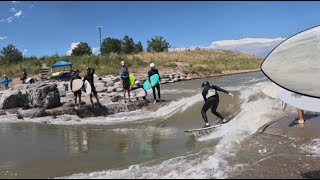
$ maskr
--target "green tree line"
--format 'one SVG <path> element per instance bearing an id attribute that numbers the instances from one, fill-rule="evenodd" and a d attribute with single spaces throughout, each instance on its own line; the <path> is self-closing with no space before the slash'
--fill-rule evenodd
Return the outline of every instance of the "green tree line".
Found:
<path id="1" fill-rule="evenodd" d="M 100 51 L 102 55 L 106 55 L 111 53 L 124 54 L 135 54 L 143 52 L 143 47 L 141 42 L 135 43 L 132 38 L 126 35 L 122 38 L 124 39 L 120 39 L 109 37 L 105 38 L 102 43 Z M 28 57 L 23 58 L 23 53 L 19 50 L 13 45 L 9 44 L 1 50 L 0 57 L 1 62 L 6 64 L 11 63 L 17 63 L 25 59 L 31 59 Z M 147 41 L 147 52 L 166 52 L 170 48 L 170 44 L 161 36 L 156 36 Z M 93 55 L 92 48 L 85 42 L 80 42 L 72 51 L 71 56 L 76 56 Z M 34 59 L 37 57 L 30 57 Z M 58 56 L 57 54 L 52 56 Z M 44 58 L 39 58 L 42 59 Z"/>

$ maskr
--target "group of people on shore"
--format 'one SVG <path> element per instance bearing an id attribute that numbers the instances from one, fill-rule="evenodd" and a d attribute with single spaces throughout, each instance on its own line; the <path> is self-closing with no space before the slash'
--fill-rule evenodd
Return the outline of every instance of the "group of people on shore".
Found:
<path id="1" fill-rule="evenodd" d="M 125 100 L 126 94 L 126 93 L 128 94 L 128 98 L 129 102 L 131 102 L 130 95 L 130 91 L 133 90 L 140 88 L 143 88 L 142 84 L 137 79 L 131 86 L 130 82 L 129 73 L 128 67 L 125 64 L 123 60 L 121 63 L 122 68 L 122 72 L 120 74 L 120 79 L 123 87 L 124 93 L 123 95 Z M 161 101 L 160 82 L 161 78 L 158 70 L 155 68 L 155 64 L 153 63 L 150 64 L 150 69 L 148 72 L 148 78 L 149 82 L 151 82 L 150 77 L 156 74 L 158 74 L 159 76 L 159 81 L 154 85 L 152 87 L 154 102 L 155 104 L 157 101 L 156 96 L 155 89 L 157 89 L 159 101 Z M 146 96 L 144 96 L 143 99 L 146 99 Z M 145 92 L 147 96 L 147 92 L 145 90 Z M 138 98 L 137 99 L 138 101 Z M 126 100 L 125 101 L 126 103 Z"/>
<path id="2" fill-rule="evenodd" d="M 131 102 L 130 95 L 130 91 L 139 88 L 143 88 L 142 84 L 137 80 L 132 84 L 130 83 L 129 72 L 127 65 L 126 66 L 123 60 L 121 63 L 122 70 L 120 74 L 120 77 L 121 83 L 123 87 L 123 94 L 125 104 L 126 102 L 126 92 L 128 95 L 128 101 Z M 92 91 L 90 94 L 90 99 L 92 107 L 94 108 L 94 104 L 92 98 L 95 97 L 97 102 L 98 106 L 102 106 L 99 101 L 98 94 L 95 87 L 94 82 L 94 77 L 95 69 L 87 66 L 86 70 L 87 72 L 84 78 L 83 77 L 83 82 L 87 81 L 86 80 L 90 83 Z M 81 92 L 85 90 L 84 85 L 82 88 L 76 91 L 74 91 L 74 95 L 75 107 L 77 109 L 81 107 Z M 157 88 L 159 101 L 161 101 L 160 82 L 160 80 L 153 88 L 152 86 L 154 101 L 155 104 L 157 102 L 155 90 Z M 160 75 L 158 71 L 155 67 L 155 63 L 151 63 L 150 65 L 150 69 L 148 73 L 148 78 L 151 83 L 150 78 L 153 74 L 157 74 L 160 76 Z M 77 69 L 76 71 L 72 73 L 70 86 L 71 90 L 73 86 L 73 80 L 78 79 L 82 79 L 80 75 L 80 71 Z M 146 96 L 143 97 L 143 99 L 146 100 Z M 145 91 L 145 92 L 147 96 L 147 92 Z M 136 99 L 138 100 L 138 96 Z"/>
<path id="3" fill-rule="evenodd" d="M 94 82 L 94 77 L 95 69 L 90 67 L 87 67 L 86 70 L 86 74 L 84 78 L 83 77 L 83 82 L 85 82 L 87 80 L 90 84 L 91 87 L 90 100 L 92 107 L 93 108 L 94 108 L 93 97 L 93 95 L 96 99 L 98 106 L 102 107 L 102 106 L 99 101 L 98 94 L 95 87 Z M 74 91 L 74 97 L 75 105 L 75 109 L 77 109 L 81 107 L 81 99 L 82 89 L 85 93 L 86 90 L 83 85 L 82 88 L 76 91 Z M 78 79 L 82 79 L 80 75 L 80 72 L 78 68 L 75 72 L 73 72 L 71 79 L 70 87 L 72 90 L 73 86 L 73 80 Z"/>

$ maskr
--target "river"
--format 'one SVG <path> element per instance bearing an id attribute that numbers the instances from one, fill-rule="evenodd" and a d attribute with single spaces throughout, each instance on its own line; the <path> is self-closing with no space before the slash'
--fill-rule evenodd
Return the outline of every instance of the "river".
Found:
<path id="1" fill-rule="evenodd" d="M 274 102 L 262 94 L 260 89 L 264 87 L 267 80 L 261 72 L 248 73 L 173 83 L 162 85 L 162 98 L 171 102 L 155 111 L 151 112 L 144 109 L 132 112 L 128 112 L 104 117 L 98 117 L 81 119 L 75 116 L 65 115 L 53 119 L 49 117 L 21 120 L 10 114 L 0 117 L 0 178 L 180 178 L 227 178 L 229 174 L 244 168 L 244 164 L 238 164 L 234 158 L 239 150 L 241 142 L 255 133 L 257 129 L 266 123 L 282 116 L 281 111 L 273 112 Z M 203 104 L 203 99 L 201 93 L 201 83 L 205 80 L 230 91 L 234 94 L 234 98 L 219 91 L 220 99 L 218 111 L 227 118 L 230 122 L 207 133 L 195 135 L 183 131 L 204 126 L 200 111 Z M 210 124 L 219 123 L 218 118 L 212 115 L 209 109 L 208 114 Z"/>

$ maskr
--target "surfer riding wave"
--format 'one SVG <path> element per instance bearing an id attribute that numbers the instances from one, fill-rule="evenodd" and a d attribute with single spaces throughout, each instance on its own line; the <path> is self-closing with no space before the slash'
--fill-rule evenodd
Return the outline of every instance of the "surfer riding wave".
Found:
<path id="1" fill-rule="evenodd" d="M 209 127 L 210 125 L 208 121 L 206 113 L 209 109 L 211 106 L 211 112 L 222 120 L 223 124 L 227 122 L 225 118 L 219 113 L 216 111 L 219 103 L 219 96 L 217 91 L 221 91 L 233 97 L 233 94 L 228 91 L 223 89 L 219 87 L 214 85 L 209 85 L 211 84 L 207 81 L 206 81 L 202 83 L 202 89 L 203 87 L 202 93 L 205 103 L 202 108 L 201 112 L 204 122 L 205 120 L 205 126 L 203 127 Z"/>

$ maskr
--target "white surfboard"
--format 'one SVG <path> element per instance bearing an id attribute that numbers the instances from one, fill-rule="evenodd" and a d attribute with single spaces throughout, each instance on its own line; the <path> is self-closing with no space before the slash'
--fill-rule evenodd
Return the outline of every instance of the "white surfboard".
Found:
<path id="1" fill-rule="evenodd" d="M 84 86 L 84 87 L 86 91 L 86 95 L 91 95 L 89 94 L 93 91 L 92 90 L 90 83 L 86 80 L 85 79 Z"/>
<path id="2" fill-rule="evenodd" d="M 225 124 L 217 124 L 219 125 L 209 126 L 211 127 L 200 128 L 196 129 L 186 130 L 183 132 L 187 132 L 200 131 L 207 130 L 219 127 Z"/>
<path id="3" fill-rule="evenodd" d="M 301 95 L 297 94 L 287 90 L 283 89 L 283 91 L 282 89 L 278 95 L 278 98 L 284 102 L 292 106 L 303 110 L 315 112 L 320 112 L 320 99 Z"/>
<path id="4" fill-rule="evenodd" d="M 263 62 L 261 66 L 262 72 L 272 81 L 284 88 L 307 96 L 314 97 L 320 97 L 320 83 L 318 83 L 320 76 L 320 65 L 319 67 L 320 59 L 319 47 L 320 43 L 320 26 L 318 26 L 299 33 L 291 37 L 284 41 L 273 50 L 266 58 Z"/>
<path id="5" fill-rule="evenodd" d="M 83 81 L 80 79 L 74 79 L 72 82 L 72 87 L 71 91 L 73 92 L 77 91 L 81 89 L 83 85 Z M 70 86 L 71 88 L 71 85 Z"/>
<path id="6" fill-rule="evenodd" d="M 30 77 L 26 79 L 25 82 L 25 83 L 29 83 L 29 81 L 33 78 Z"/>
<path id="7" fill-rule="evenodd" d="M 143 88 L 137 88 L 137 89 L 130 91 L 130 96 L 133 97 L 142 97 L 146 96 L 146 93 Z"/>
<path id="8" fill-rule="evenodd" d="M 261 89 L 261 90 L 264 94 L 268 96 L 276 99 L 278 94 L 279 94 L 279 92 L 284 88 L 282 88 L 274 83 L 270 82 L 265 88 Z"/>

